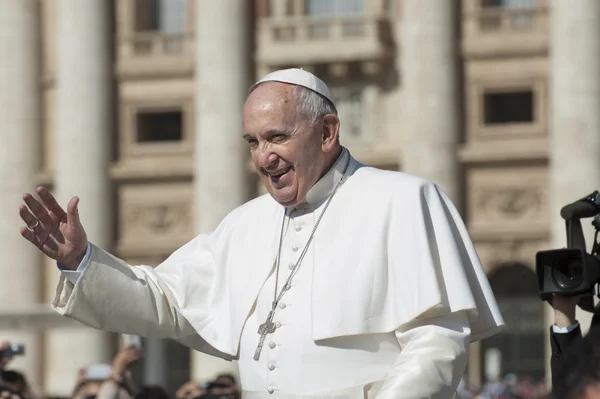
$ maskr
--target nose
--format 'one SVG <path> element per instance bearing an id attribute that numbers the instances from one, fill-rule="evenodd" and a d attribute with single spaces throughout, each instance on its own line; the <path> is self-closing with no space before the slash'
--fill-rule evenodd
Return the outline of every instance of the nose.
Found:
<path id="1" fill-rule="evenodd" d="M 271 167 L 276 167 L 278 159 L 277 155 L 273 152 L 266 146 L 260 146 L 258 150 L 258 155 L 257 160 L 258 166 L 264 169 L 268 169 Z"/>

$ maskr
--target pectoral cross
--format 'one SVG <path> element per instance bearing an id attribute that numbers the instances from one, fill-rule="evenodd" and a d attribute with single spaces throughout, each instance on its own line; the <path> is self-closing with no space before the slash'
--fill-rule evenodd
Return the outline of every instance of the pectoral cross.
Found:
<path id="1" fill-rule="evenodd" d="M 258 361 L 267 335 L 275 332 L 276 328 L 275 323 L 273 323 L 273 319 L 275 310 L 273 309 L 269 314 L 265 322 L 259 326 L 258 333 L 260 336 L 258 345 L 253 358 L 256 361 Z"/>

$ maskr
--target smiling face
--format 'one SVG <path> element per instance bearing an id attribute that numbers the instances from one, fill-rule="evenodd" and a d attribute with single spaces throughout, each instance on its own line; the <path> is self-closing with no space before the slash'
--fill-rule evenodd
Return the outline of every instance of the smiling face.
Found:
<path id="1" fill-rule="evenodd" d="M 335 161 L 341 150 L 338 142 L 339 120 L 336 115 L 324 115 L 316 120 L 298 111 L 296 86 L 273 82 L 260 84 L 249 96 L 243 108 L 243 122 L 244 138 L 248 143 L 254 165 L 267 190 L 278 203 L 285 206 L 295 206 L 303 201 L 310 189 L 331 166 Z"/>

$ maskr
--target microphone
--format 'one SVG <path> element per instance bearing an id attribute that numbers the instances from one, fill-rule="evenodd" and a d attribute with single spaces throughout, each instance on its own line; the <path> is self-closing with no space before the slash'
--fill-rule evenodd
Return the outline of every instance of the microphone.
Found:
<path id="1" fill-rule="evenodd" d="M 595 192 L 586 197 L 582 199 L 567 205 L 562 208 L 560 212 L 561 217 L 566 220 L 578 219 L 596 216 L 600 211 L 600 196 L 597 190 Z"/>

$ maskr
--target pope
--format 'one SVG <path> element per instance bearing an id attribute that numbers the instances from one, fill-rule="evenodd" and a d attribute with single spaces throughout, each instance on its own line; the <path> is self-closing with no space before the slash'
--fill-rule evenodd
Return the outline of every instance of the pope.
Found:
<path id="1" fill-rule="evenodd" d="M 97 329 L 150 337 L 174 339 L 194 349 L 226 360 L 238 360 L 243 398 L 452 398 L 466 366 L 469 343 L 496 334 L 505 325 L 468 232 L 454 205 L 437 184 L 406 173 L 382 170 L 360 164 L 340 142 L 340 120 L 327 85 L 313 74 L 296 68 L 271 72 L 252 87 L 243 108 L 242 129 L 254 165 L 268 192 L 232 210 L 213 232 L 196 236 L 156 267 L 130 265 L 89 242 L 78 214 L 78 197 L 71 199 L 65 211 L 45 188 L 37 189 L 41 202 L 26 193 L 19 212 L 26 225 L 21 230 L 22 236 L 59 264 L 62 273 L 52 305 L 57 312 Z"/>

